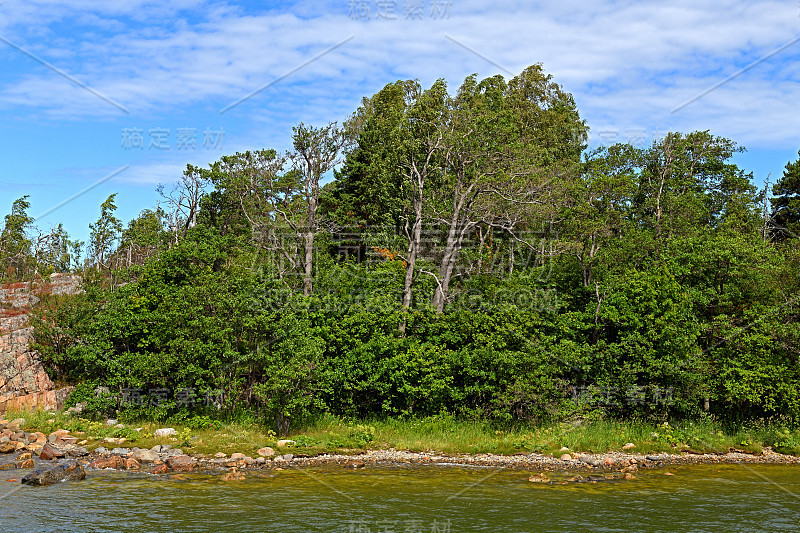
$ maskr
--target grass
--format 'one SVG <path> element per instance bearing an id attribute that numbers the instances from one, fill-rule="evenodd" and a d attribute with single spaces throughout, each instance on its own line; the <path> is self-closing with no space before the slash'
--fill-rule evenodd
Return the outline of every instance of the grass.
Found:
<path id="1" fill-rule="evenodd" d="M 279 453 L 293 453 L 297 455 L 314 455 L 331 452 L 352 454 L 371 449 L 390 449 L 414 451 L 432 451 L 448 454 L 509 454 L 534 452 L 558 455 L 562 447 L 578 452 L 601 453 L 621 450 L 626 443 L 635 443 L 634 452 L 647 453 L 692 451 L 699 452 L 726 452 L 732 449 L 758 454 L 765 445 L 783 453 L 800 454 L 800 430 L 788 428 L 776 422 L 762 422 L 727 430 L 712 420 L 657 425 L 639 421 L 601 420 L 577 424 L 560 423 L 538 426 L 521 426 L 503 431 L 485 422 L 460 421 L 448 416 L 441 416 L 410 420 L 391 419 L 368 421 L 354 421 L 328 415 L 323 416 L 287 437 L 295 441 L 294 446 L 277 448 L 278 435 L 251 420 L 224 424 L 208 420 L 201 423 L 134 421 L 121 428 L 109 427 L 102 422 L 39 411 L 31 413 L 7 413 L 6 418 L 26 418 L 25 431 L 41 431 L 48 434 L 57 429 L 69 429 L 74 435 L 89 442 L 85 446 L 91 450 L 100 446 L 113 447 L 118 445 L 105 442 L 105 437 L 126 438 L 123 446 L 149 448 L 157 444 L 171 444 L 193 454 L 240 453 L 252 455 L 262 446 L 271 446 Z M 157 438 L 152 434 L 159 427 L 174 427 L 178 436 Z"/>

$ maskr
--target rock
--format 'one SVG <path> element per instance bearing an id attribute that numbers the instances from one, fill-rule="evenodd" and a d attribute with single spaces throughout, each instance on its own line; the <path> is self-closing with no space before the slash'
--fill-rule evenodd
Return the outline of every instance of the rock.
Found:
<path id="1" fill-rule="evenodd" d="M 190 472 L 194 470 L 196 465 L 196 458 L 186 455 L 180 455 L 167 458 L 166 463 L 170 471 L 179 472 Z"/>
<path id="2" fill-rule="evenodd" d="M 114 455 L 123 456 L 127 456 L 131 453 L 130 449 L 126 448 L 118 447 L 111 450 L 111 454 Z"/>
<path id="3" fill-rule="evenodd" d="M 566 453 L 562 455 L 561 454 L 560 460 L 565 461 L 571 461 L 572 459 L 571 455 Z"/>
<path id="4" fill-rule="evenodd" d="M 26 419 L 22 418 L 18 418 L 13 420 L 6 425 L 5 429 L 13 430 L 15 431 L 25 426 L 26 422 Z"/>
<path id="5" fill-rule="evenodd" d="M 599 459 L 587 456 L 580 456 L 579 459 L 580 461 L 590 465 L 594 467 L 598 467 L 603 466 L 603 461 Z"/>
<path id="6" fill-rule="evenodd" d="M 665 472 L 664 475 L 667 476 L 674 476 L 674 474 L 670 472 Z"/>
<path id="7" fill-rule="evenodd" d="M 216 458 L 223 458 L 228 457 L 226 456 L 228 455 L 223 452 L 218 452 L 214 454 L 215 459 Z"/>
<path id="8" fill-rule="evenodd" d="M 162 428 L 155 430 L 154 435 L 156 437 L 166 437 L 177 434 L 177 431 L 173 428 Z"/>
<path id="9" fill-rule="evenodd" d="M 81 457 L 89 455 L 89 453 L 87 449 L 83 447 L 73 447 L 67 450 L 67 454 L 72 457 Z"/>
<path id="10" fill-rule="evenodd" d="M 634 464 L 633 464 L 621 469 L 621 472 L 626 473 L 637 473 L 638 471 L 638 466 Z"/>
<path id="11" fill-rule="evenodd" d="M 261 456 L 256 459 L 256 463 L 260 465 L 266 463 L 266 458 L 262 456 Z"/>
<path id="12" fill-rule="evenodd" d="M 109 452 L 107 448 L 103 447 L 99 447 L 94 450 L 94 452 L 100 454 L 108 454 Z"/>
<path id="13" fill-rule="evenodd" d="M 165 474 L 169 473 L 169 469 L 166 464 L 158 464 L 151 472 L 151 474 L 162 475 L 160 474 Z"/>
<path id="14" fill-rule="evenodd" d="M 60 438 L 64 436 L 69 435 L 69 431 L 62 429 L 60 429 L 53 432 L 49 435 L 47 437 L 47 442 L 52 443 L 56 443 Z"/>
<path id="15" fill-rule="evenodd" d="M 124 468 L 125 464 L 123 459 L 118 456 L 113 456 L 109 457 L 99 458 L 89 464 L 90 468 L 103 469 L 119 469 Z"/>
<path id="16" fill-rule="evenodd" d="M 14 451 L 14 444 L 9 441 L 1 443 L 0 444 L 0 453 L 10 453 Z"/>
<path id="17" fill-rule="evenodd" d="M 66 410 L 65 414 L 70 415 L 80 415 L 84 410 L 86 406 L 86 402 L 78 402 L 75 406 L 71 407 Z"/>
<path id="18" fill-rule="evenodd" d="M 238 471 L 236 467 L 233 467 L 230 471 L 221 477 L 221 481 L 243 481 L 246 477 L 244 473 Z"/>
<path id="19" fill-rule="evenodd" d="M 136 470 L 140 469 L 140 462 L 135 459 L 131 458 L 128 458 L 124 460 L 124 466 L 126 470 Z"/>
<path id="20" fill-rule="evenodd" d="M 105 423 L 105 425 L 109 427 L 114 426 L 118 424 L 118 420 L 114 419 L 108 419 Z"/>
<path id="21" fill-rule="evenodd" d="M 569 448 L 567 447 L 563 447 L 558 451 L 563 452 L 568 452 L 569 450 Z"/>
<path id="22" fill-rule="evenodd" d="M 623 479 L 628 480 L 633 480 L 638 479 L 631 473 L 627 472 L 623 475 Z"/>
<path id="23" fill-rule="evenodd" d="M 550 482 L 550 478 L 545 474 L 543 473 L 535 473 L 537 474 L 532 474 L 528 479 L 529 482 L 540 483 L 546 483 Z"/>
<path id="24" fill-rule="evenodd" d="M 662 460 L 662 458 L 657 456 L 648 455 L 647 457 L 646 455 L 646 460 L 651 461 L 658 462 Z"/>
<path id="25" fill-rule="evenodd" d="M 123 424 L 119 423 L 115 425 L 114 424 L 114 428 L 121 429 L 125 427 Z"/>
<path id="26" fill-rule="evenodd" d="M 168 457 L 175 456 L 179 456 L 184 455 L 184 452 L 180 449 L 168 449 L 164 454 Z"/>
<path id="27" fill-rule="evenodd" d="M 28 459 L 20 461 L 17 462 L 17 468 L 23 469 L 32 468 L 35 466 L 33 459 L 29 457 Z"/>
<path id="28" fill-rule="evenodd" d="M 25 453 L 21 453 L 21 454 L 17 456 L 16 460 L 19 461 L 25 461 L 32 458 L 32 457 L 31 453 L 27 452 Z"/>
<path id="29" fill-rule="evenodd" d="M 48 443 L 44 445 L 41 451 L 40 450 L 39 458 L 43 460 L 52 460 L 57 458 L 61 458 L 65 456 L 64 452 Z"/>
<path id="30" fill-rule="evenodd" d="M 103 441 L 110 444 L 114 444 L 119 445 L 123 444 L 126 440 L 125 438 L 121 438 L 105 437 Z"/>
<path id="31" fill-rule="evenodd" d="M 21 479 L 22 484 L 39 486 L 48 485 L 59 482 L 83 480 L 86 476 L 84 468 L 76 462 L 69 462 L 51 467 L 36 469 Z"/>
<path id="32" fill-rule="evenodd" d="M 584 480 L 583 476 L 577 475 L 566 480 L 569 482 L 574 482 L 572 483 L 579 482 L 583 482 Z"/>
<path id="33" fill-rule="evenodd" d="M 277 441 L 277 446 L 280 447 L 288 447 L 293 446 L 297 443 L 294 440 L 284 439 Z"/>
<path id="34" fill-rule="evenodd" d="M 364 468 L 366 466 L 364 462 L 362 461 L 353 461 L 351 464 L 352 468 L 356 469 L 360 468 Z"/>
<path id="35" fill-rule="evenodd" d="M 258 450 L 257 449 L 257 454 L 263 457 L 271 457 L 275 455 L 275 451 L 270 447 L 263 447 Z"/>
<path id="36" fill-rule="evenodd" d="M 247 457 L 245 454 L 236 452 L 238 453 L 233 453 L 230 458 L 230 460 L 235 461 L 243 461 L 247 459 Z"/>
<path id="37" fill-rule="evenodd" d="M 144 463 L 153 463 L 159 459 L 159 454 L 152 450 L 139 449 L 135 449 L 131 454 L 131 458 Z"/>
<path id="38" fill-rule="evenodd" d="M 172 446 L 168 444 L 165 444 L 161 445 L 157 445 L 153 446 L 150 450 L 155 452 L 158 453 L 165 453 L 170 450 Z"/>

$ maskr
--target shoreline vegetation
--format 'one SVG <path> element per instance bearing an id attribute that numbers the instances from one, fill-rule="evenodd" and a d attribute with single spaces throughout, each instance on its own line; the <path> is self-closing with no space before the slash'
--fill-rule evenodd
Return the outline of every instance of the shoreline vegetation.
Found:
<path id="1" fill-rule="evenodd" d="M 655 425 L 643 422 L 598 420 L 499 430 L 486 423 L 457 421 L 449 417 L 430 417 L 418 420 L 348 421 L 330 416 L 321 418 L 300 431 L 283 438 L 248 421 L 227 423 L 212 422 L 210 427 L 190 427 L 177 423 L 135 421 L 126 424 L 90 420 L 59 412 L 40 412 L 7 412 L 5 419 L 25 418 L 24 432 L 48 435 L 64 430 L 94 458 L 109 454 L 112 448 L 147 449 L 167 444 L 203 461 L 216 457 L 218 461 L 209 466 L 226 467 L 226 458 L 235 457 L 259 458 L 259 450 L 268 449 L 275 454 L 260 462 L 242 463 L 241 467 L 287 466 L 275 462 L 275 457 L 286 457 L 295 466 L 330 464 L 361 466 L 365 464 L 451 464 L 497 466 L 528 469 L 563 470 L 602 468 L 613 469 L 634 464 L 650 468 L 680 464 L 713 463 L 751 463 L 800 464 L 800 434 L 770 421 L 726 430 L 713 421 Z M 176 433 L 166 437 L 155 437 L 155 430 L 169 426 Z"/>
<path id="2" fill-rule="evenodd" d="M 797 454 L 800 449 L 800 161 L 790 162 L 770 190 L 734 161 L 744 148 L 707 130 L 668 133 L 650 143 L 618 143 L 590 150 L 587 126 L 572 96 L 536 63 L 512 78 L 468 76 L 456 90 L 440 79 L 427 88 L 414 80 L 391 82 L 361 104 L 343 124 L 297 125 L 287 137 L 287 153 L 268 148 L 225 155 L 205 168 L 188 165 L 172 187 L 160 188 L 161 200 L 126 224 L 116 216 L 118 195 L 110 193 L 90 227 L 88 243 L 75 241 L 62 227 L 36 228 L 27 195 L 14 201 L 0 233 L 0 289 L 16 298 L 0 304 L 0 326 L 12 331 L 27 323 L 30 347 L 7 335 L 0 349 L 12 363 L 20 350 L 41 362 L 44 379 L 23 388 L 10 372 L 5 380 L 12 396 L 45 382 L 74 387 L 64 405 L 78 416 L 33 414 L 29 424 L 44 433 L 67 429 L 91 450 L 107 442 L 146 449 L 166 442 L 192 454 L 247 454 L 290 438 L 292 456 L 392 451 L 559 458 L 567 453 L 620 453 L 657 454 Z M 68 272 L 81 280 L 73 294 L 42 293 L 20 302 L 17 283 Z M 173 442 L 154 439 L 156 429 L 174 428 Z"/>

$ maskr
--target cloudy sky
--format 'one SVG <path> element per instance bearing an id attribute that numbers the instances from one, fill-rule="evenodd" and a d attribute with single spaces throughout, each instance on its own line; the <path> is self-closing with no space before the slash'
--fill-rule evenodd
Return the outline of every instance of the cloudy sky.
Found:
<path id="1" fill-rule="evenodd" d="M 286 150 L 292 126 L 301 121 L 317 125 L 346 118 L 365 96 L 398 79 L 418 78 L 425 86 L 442 77 L 455 89 L 468 74 L 513 76 L 537 61 L 573 96 L 591 128 L 590 145 L 624 141 L 647 144 L 667 131 L 711 130 L 748 148 L 737 160 L 761 185 L 770 172 L 773 183 L 800 147 L 800 5 L 797 0 L 736 2 L 712 1 L 485 2 L 469 0 L 337 0 L 326 2 L 236 2 L 189 0 L 2 0 L 0 7 L 0 216 L 6 214 L 13 200 L 27 193 L 41 227 L 63 222 L 70 233 L 85 239 L 88 224 L 97 218 L 100 203 L 111 193 L 118 193 L 119 216 L 126 221 L 158 201 L 156 185 L 175 182 L 187 163 L 204 165 L 234 151 L 271 147 Z"/>

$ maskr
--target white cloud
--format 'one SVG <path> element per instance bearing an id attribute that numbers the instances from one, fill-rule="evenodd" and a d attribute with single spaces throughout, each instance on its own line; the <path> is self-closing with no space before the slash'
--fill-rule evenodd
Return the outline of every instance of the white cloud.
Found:
<path id="1" fill-rule="evenodd" d="M 609 2 L 590 4 L 571 0 L 542 6 L 451 1 L 450 20 L 431 19 L 428 1 L 422 21 L 404 21 L 400 1 L 396 20 L 355 21 L 348 17 L 348 2 L 302 3 L 283 12 L 252 13 L 220 3 L 208 6 L 193 0 L 165 4 L 152 1 L 35 1 L 24 4 L 15 0 L 1 7 L 11 11 L 11 33 L 20 35 L 21 42 L 103 94 L 129 108 L 133 117 L 156 117 L 203 105 L 206 112 L 220 109 L 276 79 L 351 34 L 355 39 L 229 111 L 239 117 L 291 115 L 322 120 L 343 119 L 349 104 L 398 78 L 420 78 L 426 85 L 443 76 L 455 87 L 470 72 L 489 75 L 501 72 L 496 66 L 446 39 L 447 34 L 514 73 L 537 61 L 573 94 L 583 114 L 597 127 L 700 128 L 737 138 L 743 143 L 796 143 L 798 126 L 794 105 L 797 101 L 800 42 L 673 115 L 672 109 L 799 34 L 798 5 L 774 1 L 743 3 L 727 1 Z M 31 113 L 74 119 L 120 116 L 119 110 L 45 68 L 35 68 L 0 83 L 0 106 L 9 109 L 28 108 Z M 96 31 L 91 41 L 63 33 L 29 43 L 20 26 L 41 15 L 43 26 L 73 16 L 75 23 L 92 26 Z M 187 13 L 201 21 L 190 22 Z M 58 50 L 51 44 L 61 40 Z"/>

